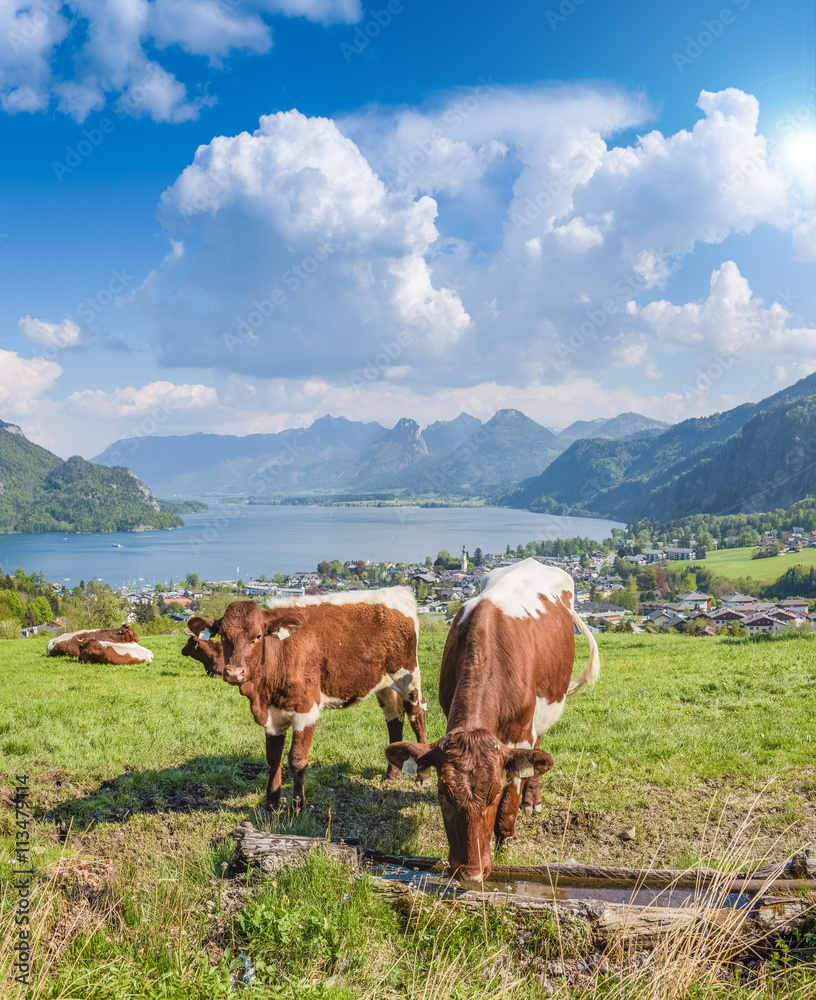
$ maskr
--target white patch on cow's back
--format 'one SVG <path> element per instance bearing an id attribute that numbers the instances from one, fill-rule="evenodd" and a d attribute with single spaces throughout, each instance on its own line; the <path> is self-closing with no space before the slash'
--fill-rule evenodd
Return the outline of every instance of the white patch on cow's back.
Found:
<path id="1" fill-rule="evenodd" d="M 511 566 L 494 569 L 483 578 L 480 587 L 480 593 L 466 602 L 462 612 L 462 620 L 483 600 L 489 601 L 510 618 L 522 619 L 546 614 L 546 608 L 540 596 L 557 603 L 562 603 L 571 611 L 573 604 L 574 584 L 572 578 L 560 568 L 544 565 L 531 557 Z M 568 601 L 563 600 L 562 595 L 565 590 L 570 594 Z"/>
<path id="2" fill-rule="evenodd" d="M 563 712 L 565 704 L 566 696 L 555 703 L 549 703 L 545 697 L 536 697 L 536 705 L 533 718 L 533 743 L 556 722 Z"/>
<path id="3" fill-rule="evenodd" d="M 368 591 L 354 591 L 323 595 L 305 595 L 301 597 L 283 598 L 269 598 L 265 605 L 270 608 L 305 607 L 323 604 L 341 605 L 356 604 L 379 604 L 402 613 L 413 622 L 418 634 L 418 617 L 414 592 L 410 587 L 401 586 Z"/>
<path id="4" fill-rule="evenodd" d="M 146 663 L 152 662 L 154 655 L 152 651 L 136 643 L 117 643 L 105 640 L 97 640 L 104 648 L 111 648 L 121 655 L 128 655 Z"/>
<path id="5" fill-rule="evenodd" d="M 54 648 L 58 645 L 68 641 L 74 637 L 89 630 L 82 630 L 69 633 L 63 633 L 53 638 L 47 643 L 46 650 L 47 655 L 51 655 Z"/>

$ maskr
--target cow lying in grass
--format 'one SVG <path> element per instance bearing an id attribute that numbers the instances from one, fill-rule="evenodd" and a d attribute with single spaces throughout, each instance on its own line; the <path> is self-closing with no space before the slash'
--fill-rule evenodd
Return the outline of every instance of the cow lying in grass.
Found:
<path id="1" fill-rule="evenodd" d="M 93 629 L 67 633 L 57 636 L 49 641 L 46 648 L 47 656 L 63 656 L 78 657 L 81 643 L 85 640 L 93 638 L 102 641 L 121 643 L 139 643 L 139 636 L 126 623 L 116 629 Z"/>
<path id="2" fill-rule="evenodd" d="M 121 643 L 102 641 L 96 638 L 89 638 L 81 641 L 78 659 L 79 663 L 111 664 L 120 665 L 135 664 L 151 662 L 154 654 L 148 649 L 135 642 Z"/>
<path id="3" fill-rule="evenodd" d="M 367 592 L 302 598 L 275 602 L 265 609 L 252 602 L 232 602 L 220 620 L 193 617 L 188 624 L 195 636 L 207 628 L 211 636 L 219 634 L 223 653 L 223 677 L 248 698 L 255 721 L 265 729 L 269 778 L 265 805 L 272 810 L 280 804 L 282 756 L 287 729 L 293 730 L 289 761 L 294 787 L 294 805 L 304 806 L 304 777 L 316 723 L 324 709 L 349 707 L 374 693 L 385 715 L 390 742 L 401 741 L 405 712 L 418 739 L 425 741 L 425 705 L 422 701 L 417 653 L 418 624 L 415 599 L 409 587 L 399 587 Z M 397 777 L 399 769 L 389 763 L 385 779 Z M 429 780 L 427 771 L 419 779 Z"/>
<path id="4" fill-rule="evenodd" d="M 573 580 L 564 571 L 527 559 L 509 568 L 495 569 L 485 577 L 479 594 L 465 603 L 454 619 L 443 653 L 440 680 L 440 703 L 448 721 L 446 736 L 432 744 L 391 743 L 385 754 L 394 766 L 438 770 L 438 795 L 450 851 L 451 871 L 479 881 L 491 874 L 491 835 L 501 847 L 513 839 L 520 802 L 528 809 L 541 810 L 539 777 L 553 766 L 553 758 L 538 748 L 542 734 L 560 718 L 567 696 L 598 679 L 600 667 L 597 646 L 591 632 L 573 610 Z M 574 622 L 590 643 L 590 662 L 577 678 L 572 679 L 575 645 Z"/>

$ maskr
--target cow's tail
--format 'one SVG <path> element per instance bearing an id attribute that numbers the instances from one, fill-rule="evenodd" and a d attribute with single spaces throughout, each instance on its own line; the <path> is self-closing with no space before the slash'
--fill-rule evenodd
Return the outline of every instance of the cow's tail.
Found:
<path id="1" fill-rule="evenodd" d="M 590 661 L 578 676 L 572 679 L 567 692 L 567 696 L 574 694 L 585 685 L 592 685 L 598 680 L 600 672 L 600 661 L 598 649 L 594 636 L 587 626 L 574 609 L 570 609 L 573 621 L 588 641 L 590 650 Z"/>

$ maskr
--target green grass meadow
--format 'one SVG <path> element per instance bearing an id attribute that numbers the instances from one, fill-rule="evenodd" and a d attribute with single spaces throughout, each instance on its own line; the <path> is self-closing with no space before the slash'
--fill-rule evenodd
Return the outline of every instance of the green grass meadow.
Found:
<path id="1" fill-rule="evenodd" d="M 771 583 L 795 565 L 802 566 L 808 569 L 816 565 L 816 549 L 808 548 L 796 553 L 787 553 L 760 559 L 752 559 L 752 554 L 756 551 L 755 547 L 741 547 L 708 552 L 705 562 L 705 566 L 720 576 L 733 579 L 751 577 L 756 581 L 764 584 Z M 689 565 L 692 572 L 695 564 Z"/>
<path id="2" fill-rule="evenodd" d="M 262 734 L 239 692 L 180 655 L 183 635 L 146 638 L 156 658 L 149 666 L 107 667 L 47 658 L 41 639 L 0 641 L 0 859 L 3 918 L 0 997 L 25 995 L 9 976 L 13 942 L 13 775 L 29 774 L 34 811 L 33 858 L 37 873 L 33 998 L 224 997 L 237 995 L 229 977 L 244 966 L 239 951 L 251 955 L 258 981 L 246 995 L 265 997 L 515 997 L 561 996 L 816 997 L 816 976 L 798 962 L 766 967 L 761 978 L 728 983 L 702 972 L 677 992 L 678 977 L 661 979 L 659 989 L 641 976 L 597 978 L 583 987 L 541 978 L 541 962 L 563 948 L 563 929 L 538 927 L 536 951 L 518 944 L 518 929 L 506 912 L 472 916 L 431 903 L 407 918 L 381 900 L 370 881 L 321 856 L 276 877 L 236 875 L 229 868 L 236 825 L 248 819 L 258 827 L 318 836 L 359 836 L 367 847 L 408 854 L 445 855 L 446 843 L 434 789 L 420 790 L 407 778 L 382 787 L 386 729 L 375 700 L 324 715 L 317 727 L 306 784 L 307 807 L 302 815 L 260 813 L 265 784 Z M 563 716 L 541 743 L 557 763 L 542 781 L 543 813 L 519 819 L 516 844 L 503 858 L 513 864 L 574 859 L 585 863 L 687 867 L 701 863 L 730 868 L 781 859 L 816 839 L 816 638 L 769 642 L 623 634 L 600 637 L 601 681 L 570 699 Z M 419 643 L 430 739 L 445 732 L 436 689 L 445 634 L 428 634 Z M 587 660 L 586 642 L 579 640 L 576 670 Z M 291 795 L 291 781 L 284 767 L 284 795 Z"/>

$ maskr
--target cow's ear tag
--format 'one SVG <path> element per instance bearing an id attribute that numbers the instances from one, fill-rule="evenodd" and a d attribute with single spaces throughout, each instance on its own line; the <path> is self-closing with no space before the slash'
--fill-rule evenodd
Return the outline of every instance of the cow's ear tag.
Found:
<path id="1" fill-rule="evenodd" d="M 416 776 L 418 769 L 417 763 L 411 758 L 407 758 L 402 765 L 402 772 L 409 776 Z"/>
<path id="2" fill-rule="evenodd" d="M 519 770 L 517 775 L 521 778 L 528 778 L 534 776 L 534 770 L 533 766 L 529 765 L 523 765 Z"/>
<path id="3" fill-rule="evenodd" d="M 202 639 L 205 641 L 209 640 L 212 637 L 208 629 L 204 629 L 199 633 L 198 638 Z"/>
<path id="4" fill-rule="evenodd" d="M 285 628 L 281 626 L 276 633 L 276 634 L 281 641 L 289 637 L 291 633 Z"/>

